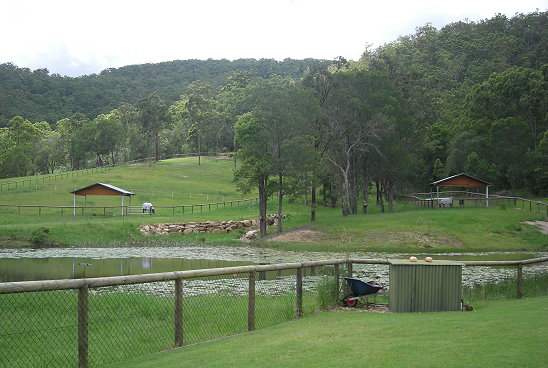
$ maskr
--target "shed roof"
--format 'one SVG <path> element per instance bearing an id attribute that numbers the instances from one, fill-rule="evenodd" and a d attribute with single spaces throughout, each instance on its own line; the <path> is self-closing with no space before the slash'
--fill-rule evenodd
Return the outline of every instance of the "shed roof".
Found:
<path id="1" fill-rule="evenodd" d="M 491 184 L 483 180 L 464 173 L 459 173 L 461 174 L 454 175 L 431 183 L 431 186 L 460 187 L 485 187 L 491 185 Z"/>
<path id="2" fill-rule="evenodd" d="M 79 195 L 83 196 L 90 195 L 105 195 L 126 196 L 132 196 L 135 194 L 120 188 L 113 185 L 101 183 L 96 183 L 86 187 L 70 192 L 75 195 Z"/>
<path id="3" fill-rule="evenodd" d="M 390 259 L 389 261 L 390 265 L 411 265 L 415 266 L 419 265 L 426 266 L 463 266 L 464 264 L 460 262 L 447 260 L 432 260 L 431 262 L 427 262 L 424 260 L 418 260 L 415 262 L 411 262 L 410 260 L 406 259 Z"/>

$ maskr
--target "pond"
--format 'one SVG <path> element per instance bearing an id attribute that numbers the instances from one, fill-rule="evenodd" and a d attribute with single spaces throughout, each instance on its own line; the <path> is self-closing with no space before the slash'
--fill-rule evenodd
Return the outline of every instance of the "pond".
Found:
<path id="1" fill-rule="evenodd" d="M 261 248 L 249 246 L 195 245 L 186 244 L 176 247 L 107 248 L 61 248 L 39 249 L 0 249 L 0 282 L 113 276 L 186 270 L 260 264 L 282 263 L 332 259 L 358 258 L 390 259 L 407 258 L 412 254 L 404 253 L 362 252 L 348 253 L 297 251 L 281 251 L 270 248 Z M 419 259 L 430 255 L 435 259 L 458 260 L 519 260 L 547 256 L 548 252 L 484 252 L 482 253 L 446 253 L 440 254 L 430 253 L 426 254 L 414 253 Z M 515 269 L 508 267 L 465 267 L 463 271 L 463 284 L 494 282 L 515 275 Z M 383 265 L 355 265 L 354 270 L 358 277 L 377 280 L 382 283 L 388 283 L 388 267 Z M 524 275 L 548 271 L 548 263 L 524 267 Z"/>

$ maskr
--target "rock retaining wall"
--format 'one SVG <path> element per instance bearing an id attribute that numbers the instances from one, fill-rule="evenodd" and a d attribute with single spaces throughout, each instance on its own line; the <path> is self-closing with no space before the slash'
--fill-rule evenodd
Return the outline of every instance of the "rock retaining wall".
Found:
<path id="1" fill-rule="evenodd" d="M 146 236 L 153 235 L 186 234 L 211 234 L 226 233 L 234 231 L 244 228 L 251 230 L 259 227 L 259 218 L 254 218 L 254 219 L 235 221 L 216 221 L 198 222 L 176 223 L 150 224 L 139 226 L 140 233 Z M 267 215 L 267 225 L 269 226 L 277 223 L 278 214 L 274 214 L 272 215 Z"/>

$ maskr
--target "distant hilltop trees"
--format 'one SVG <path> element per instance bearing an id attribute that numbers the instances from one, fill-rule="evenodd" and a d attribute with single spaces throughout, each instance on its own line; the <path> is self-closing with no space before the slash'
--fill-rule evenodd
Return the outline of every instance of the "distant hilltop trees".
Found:
<path id="1" fill-rule="evenodd" d="M 190 60 L 130 66 L 105 70 L 99 74 L 73 78 L 51 75 L 45 69 L 31 70 L 10 64 L 0 65 L 0 177 L 11 177 L 122 162 L 152 157 L 156 160 L 176 154 L 192 152 L 236 152 L 242 163 L 235 171 L 235 181 L 242 191 L 258 189 L 261 205 L 276 192 L 281 203 L 283 197 L 304 197 L 341 207 L 344 215 L 367 211 L 369 187 L 377 188 L 376 202 L 389 211 L 397 194 L 410 189 L 429 189 L 427 184 L 462 171 L 492 183 L 495 191 L 540 195 L 548 194 L 548 52 L 547 11 L 508 17 L 501 15 L 478 22 L 454 22 L 438 30 L 429 24 L 417 28 L 416 32 L 373 50 L 367 47 L 359 61 L 348 61 L 340 57 L 331 61 L 310 59 L 277 61 L 268 59 L 212 60 Z"/>

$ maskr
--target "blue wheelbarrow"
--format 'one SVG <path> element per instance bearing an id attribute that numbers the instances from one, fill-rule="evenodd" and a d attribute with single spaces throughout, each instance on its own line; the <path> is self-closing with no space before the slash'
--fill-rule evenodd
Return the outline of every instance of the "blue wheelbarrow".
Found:
<path id="1" fill-rule="evenodd" d="M 365 282 L 357 278 L 345 277 L 346 282 L 350 288 L 351 293 L 345 295 L 341 301 L 344 306 L 351 307 L 356 307 L 359 299 L 368 297 L 376 294 L 382 290 L 387 290 L 381 284 L 375 281 L 371 281 Z"/>

